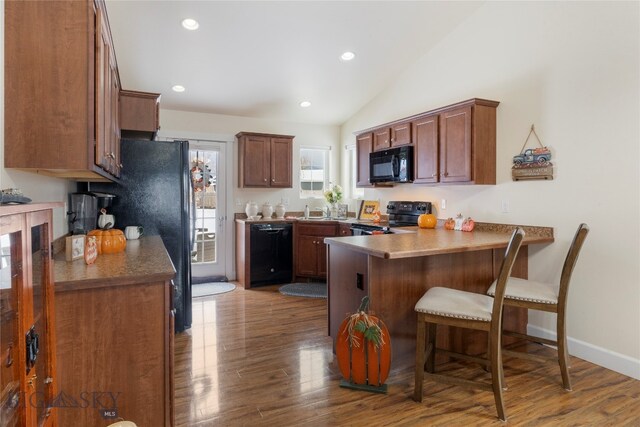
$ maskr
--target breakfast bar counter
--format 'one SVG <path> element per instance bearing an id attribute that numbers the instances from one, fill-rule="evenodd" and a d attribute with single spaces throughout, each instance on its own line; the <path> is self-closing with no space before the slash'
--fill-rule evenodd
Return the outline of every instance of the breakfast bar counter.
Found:
<path id="1" fill-rule="evenodd" d="M 367 236 L 355 236 L 325 239 L 328 249 L 328 327 L 330 336 L 335 339 L 340 324 L 347 314 L 355 312 L 365 294 L 370 297 L 370 310 L 384 321 L 391 335 L 394 364 L 413 364 L 415 350 L 416 316 L 414 310 L 415 304 L 430 287 L 442 286 L 484 294 L 497 275 L 514 226 L 497 224 L 478 223 L 474 232 L 451 231 L 440 228 L 432 229 L 406 228 L 404 233 Z M 471 354 L 479 354 L 486 351 L 487 336 L 481 332 L 445 327 L 438 335 L 438 346 Z M 547 244 L 553 242 L 553 228 L 523 226 L 526 235 L 512 271 L 513 277 L 528 278 L 528 244 Z M 527 311 L 511 307 L 505 307 L 504 328 L 526 333 Z"/>

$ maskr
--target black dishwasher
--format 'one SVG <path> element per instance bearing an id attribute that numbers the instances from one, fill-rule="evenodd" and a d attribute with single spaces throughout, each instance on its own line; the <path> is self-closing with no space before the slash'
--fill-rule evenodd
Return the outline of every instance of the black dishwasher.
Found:
<path id="1" fill-rule="evenodd" d="M 252 224 L 250 228 L 250 282 L 251 286 L 255 286 L 285 283 L 289 283 L 292 278 L 292 246 L 293 242 L 292 235 L 292 224 L 288 223 L 268 223 L 264 224 Z"/>

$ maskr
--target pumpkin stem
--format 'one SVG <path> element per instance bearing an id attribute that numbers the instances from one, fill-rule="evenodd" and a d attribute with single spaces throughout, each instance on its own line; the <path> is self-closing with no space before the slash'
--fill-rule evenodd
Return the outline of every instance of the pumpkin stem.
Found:
<path id="1" fill-rule="evenodd" d="M 358 312 L 366 312 L 367 309 L 369 304 L 369 298 L 368 296 L 364 296 L 358 309 Z"/>

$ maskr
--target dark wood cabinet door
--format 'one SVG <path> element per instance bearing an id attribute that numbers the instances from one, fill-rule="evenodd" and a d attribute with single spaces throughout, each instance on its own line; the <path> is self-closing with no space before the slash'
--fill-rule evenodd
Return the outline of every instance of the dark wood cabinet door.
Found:
<path id="1" fill-rule="evenodd" d="M 292 188 L 292 140 L 288 138 L 272 138 L 270 143 L 271 147 L 270 151 L 271 155 L 270 170 L 270 187 L 281 187 Z"/>
<path id="2" fill-rule="evenodd" d="M 340 223 L 339 226 L 338 236 L 350 236 L 351 234 L 351 228 L 350 224 L 344 223 Z"/>
<path id="3" fill-rule="evenodd" d="M 325 278 L 327 277 L 327 246 L 324 242 L 324 237 L 317 237 L 317 262 L 318 276 Z"/>
<path id="4" fill-rule="evenodd" d="M 109 155 L 110 143 L 111 96 L 110 45 L 108 37 L 107 23 L 102 9 L 96 8 L 96 38 L 95 61 L 95 164 L 108 171 L 110 168 L 110 159 Z"/>
<path id="5" fill-rule="evenodd" d="M 434 183 L 438 182 L 438 115 L 434 115 L 418 119 L 412 123 L 414 142 L 414 183 Z"/>
<path id="6" fill-rule="evenodd" d="M 371 187 L 372 185 L 369 180 L 370 176 L 370 161 L 369 156 L 372 151 L 372 141 L 373 137 L 371 133 L 367 133 L 357 137 L 356 156 L 357 156 L 356 187 Z"/>
<path id="7" fill-rule="evenodd" d="M 471 120 L 472 107 L 468 106 L 443 112 L 440 116 L 440 182 L 467 182 L 472 180 L 472 143 Z"/>
<path id="8" fill-rule="evenodd" d="M 394 125 L 391 129 L 391 146 L 393 147 L 405 145 L 408 145 L 412 143 L 412 129 L 411 122 L 405 122 Z"/>
<path id="9" fill-rule="evenodd" d="M 391 147 L 391 128 L 385 127 L 386 128 L 381 128 L 373 131 L 373 151 L 377 151 L 385 149 Z"/>
<path id="10" fill-rule="evenodd" d="M 110 129 L 111 149 L 109 154 L 111 159 L 111 168 L 110 173 L 119 178 L 122 166 L 120 151 L 120 137 L 119 114 L 119 101 L 120 83 L 119 83 L 117 66 L 115 62 L 115 54 L 112 49 L 110 57 L 110 71 L 111 79 L 110 108 L 111 112 Z"/>
<path id="11" fill-rule="evenodd" d="M 244 186 L 249 187 L 269 187 L 270 165 L 270 153 L 271 147 L 270 142 L 270 138 L 262 136 L 253 136 L 249 135 L 245 137 L 243 148 L 243 155 L 241 160 L 243 163 L 243 172 Z"/>
<path id="12" fill-rule="evenodd" d="M 317 241 L 320 239 L 316 236 L 299 235 L 297 238 L 296 261 L 296 274 L 300 276 L 308 276 L 313 277 L 317 276 L 318 270 L 317 262 L 318 254 L 318 246 Z"/>

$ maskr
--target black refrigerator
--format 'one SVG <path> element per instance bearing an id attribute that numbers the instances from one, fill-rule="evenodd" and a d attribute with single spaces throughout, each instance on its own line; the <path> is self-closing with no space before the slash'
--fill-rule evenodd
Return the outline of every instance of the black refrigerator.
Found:
<path id="1" fill-rule="evenodd" d="M 174 296 L 173 303 L 176 310 L 175 327 L 177 333 L 190 327 L 192 321 L 191 298 L 191 265 L 192 233 L 191 220 L 193 211 L 191 205 L 193 199 L 191 195 L 192 189 L 189 168 L 189 141 L 155 141 L 122 139 L 121 144 L 122 171 L 119 183 L 90 183 L 90 190 L 116 194 L 110 213 L 115 214 L 116 228 L 124 230 L 125 226 L 136 225 L 144 226 L 144 235 L 160 235 L 176 270 L 176 276 L 174 280 Z"/>

